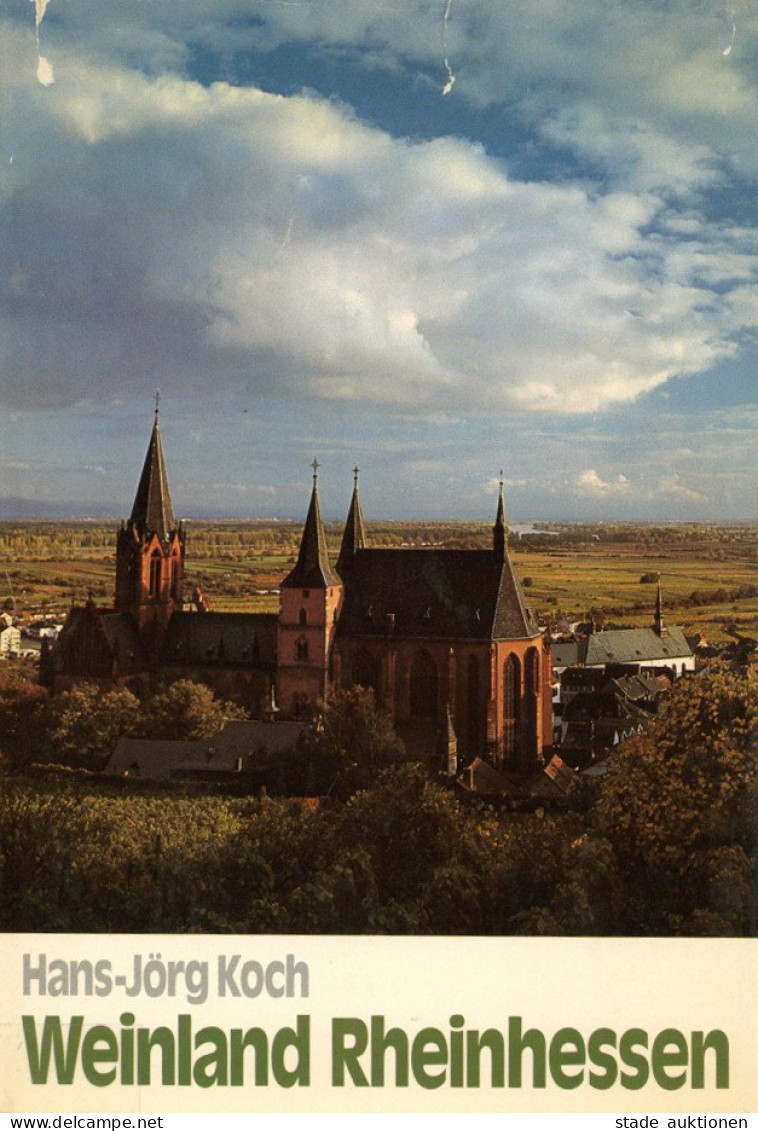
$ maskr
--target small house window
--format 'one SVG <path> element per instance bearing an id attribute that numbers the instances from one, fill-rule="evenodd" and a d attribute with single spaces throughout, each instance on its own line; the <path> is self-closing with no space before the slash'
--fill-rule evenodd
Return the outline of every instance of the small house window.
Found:
<path id="1" fill-rule="evenodd" d="M 299 625 L 303 626 L 307 625 L 307 613 L 305 609 L 301 608 L 299 612 Z"/>

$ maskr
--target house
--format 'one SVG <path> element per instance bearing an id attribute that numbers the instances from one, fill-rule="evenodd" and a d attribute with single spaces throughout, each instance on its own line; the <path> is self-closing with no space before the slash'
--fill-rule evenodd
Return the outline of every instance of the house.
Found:
<path id="1" fill-rule="evenodd" d="M 4 656 L 15 655 L 19 654 L 21 647 L 21 633 L 19 629 L 12 625 L 0 626 L 0 655 Z"/>
<path id="2" fill-rule="evenodd" d="M 359 494 L 357 468 L 338 559 L 333 565 L 327 549 L 318 491 L 318 464 L 314 461 L 312 490 L 296 563 L 281 584 L 279 614 L 215 613 L 200 599 L 192 612 L 184 602 L 185 527 L 174 518 L 157 411 L 132 510 L 117 534 L 115 601 L 111 608 L 97 608 L 92 601 L 71 611 L 59 639 L 44 657 L 44 676 L 54 691 L 83 679 L 141 689 L 174 679 L 194 679 L 243 704 L 255 719 L 263 718 L 274 695 L 283 720 L 305 719 L 319 700 L 328 700 L 335 689 L 359 685 L 371 689 L 413 751 L 447 760 L 453 748 L 467 761 L 483 754 L 499 767 L 526 774 L 540 764 L 552 738 L 551 678 L 553 663 L 549 642 L 525 605 L 508 553 L 502 481 L 490 549 L 378 549 L 370 547 Z"/>
<path id="3" fill-rule="evenodd" d="M 580 638 L 569 641 L 557 641 L 553 643 L 554 670 L 560 676 L 567 668 L 577 665 L 593 669 L 602 669 L 609 665 L 633 665 L 639 670 L 666 669 L 676 678 L 695 670 L 695 654 L 681 627 L 667 627 L 664 622 L 660 581 L 657 588 L 652 625 L 645 627 L 592 631 Z"/>

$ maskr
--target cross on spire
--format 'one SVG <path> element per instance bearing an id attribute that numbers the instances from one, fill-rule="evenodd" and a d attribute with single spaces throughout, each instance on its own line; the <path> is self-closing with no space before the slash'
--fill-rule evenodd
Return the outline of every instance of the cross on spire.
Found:
<path id="1" fill-rule="evenodd" d="M 360 470 L 356 463 L 353 469 L 354 480 L 354 484 L 357 488 L 358 480 L 358 476 Z"/>
<path id="2" fill-rule="evenodd" d="M 160 391 L 156 389 L 155 394 L 155 416 L 156 422 L 159 416 L 160 404 L 161 398 Z"/>
<path id="3" fill-rule="evenodd" d="M 313 477 L 314 481 L 317 480 L 318 474 L 318 469 L 320 465 L 315 457 L 312 464 L 313 473 Z"/>

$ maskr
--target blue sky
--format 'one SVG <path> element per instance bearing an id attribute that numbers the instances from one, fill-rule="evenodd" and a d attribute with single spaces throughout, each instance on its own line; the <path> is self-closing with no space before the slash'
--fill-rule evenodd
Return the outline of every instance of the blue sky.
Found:
<path id="1" fill-rule="evenodd" d="M 356 460 L 368 518 L 488 516 L 502 466 L 513 519 L 627 519 L 736 520 L 755 517 L 756 476 L 758 16 L 752 4 L 697 0 L 216 0 L 7 0 L 1 11 L 0 295 L 0 505 L 118 514 L 128 511 L 151 426 L 153 390 L 161 388 L 163 433 L 176 509 L 181 515 L 297 516 L 306 509 L 312 456 L 319 456 L 323 510 L 335 518 L 346 509 Z"/>

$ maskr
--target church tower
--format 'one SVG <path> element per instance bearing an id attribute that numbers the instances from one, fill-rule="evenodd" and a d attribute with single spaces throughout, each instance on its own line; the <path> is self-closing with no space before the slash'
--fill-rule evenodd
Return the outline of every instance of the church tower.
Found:
<path id="1" fill-rule="evenodd" d="M 343 597 L 343 585 L 340 577 L 332 567 L 327 549 L 318 493 L 318 461 L 313 462 L 313 488 L 296 564 L 281 584 L 278 635 L 278 701 L 284 717 L 300 717 L 305 716 L 316 702 L 327 697 L 333 676 L 333 644 Z"/>
<path id="2" fill-rule="evenodd" d="M 185 545 L 185 529 L 175 521 L 169 488 L 159 424 L 159 399 L 156 394 L 155 419 L 130 518 L 122 524 L 118 534 L 115 609 L 133 616 L 144 644 L 153 653 L 158 650 L 173 612 L 182 610 Z"/>
<path id="3" fill-rule="evenodd" d="M 356 465 L 353 470 L 354 480 L 353 492 L 341 544 L 340 552 L 337 562 L 337 571 L 342 579 L 349 572 L 358 551 L 364 549 L 366 545 L 366 536 L 364 519 L 358 489 L 358 479 L 359 469 Z"/>

